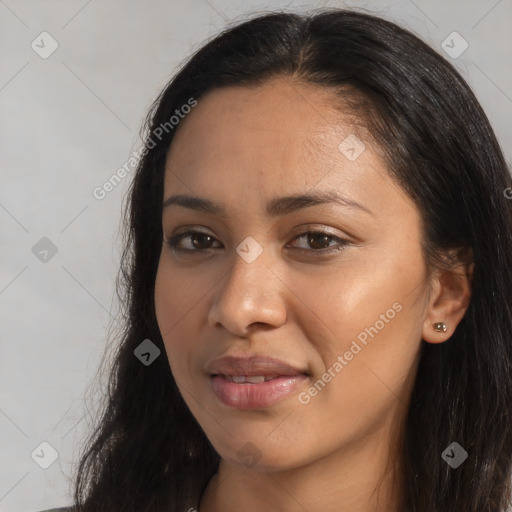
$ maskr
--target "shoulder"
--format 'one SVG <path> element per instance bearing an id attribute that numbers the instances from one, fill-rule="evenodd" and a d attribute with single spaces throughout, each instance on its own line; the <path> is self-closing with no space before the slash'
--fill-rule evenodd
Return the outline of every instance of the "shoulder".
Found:
<path id="1" fill-rule="evenodd" d="M 40 512 L 71 512 L 71 508 L 69 507 L 63 507 L 59 508 L 54 508 L 45 510 L 37 511 Z"/>

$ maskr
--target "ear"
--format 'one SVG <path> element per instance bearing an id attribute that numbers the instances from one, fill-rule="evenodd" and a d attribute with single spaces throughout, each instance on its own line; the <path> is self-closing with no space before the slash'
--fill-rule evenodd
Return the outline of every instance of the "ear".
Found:
<path id="1" fill-rule="evenodd" d="M 431 285 L 428 304 L 425 315 L 422 332 L 422 339 L 429 343 L 441 343 L 448 340 L 453 334 L 457 326 L 463 317 L 469 305 L 471 294 L 472 282 L 474 267 L 472 248 L 462 248 L 457 250 L 451 250 L 446 253 L 446 259 L 449 263 L 446 268 L 435 270 L 431 278 Z M 433 325 L 442 321 L 446 326 L 446 332 L 437 332 Z"/>

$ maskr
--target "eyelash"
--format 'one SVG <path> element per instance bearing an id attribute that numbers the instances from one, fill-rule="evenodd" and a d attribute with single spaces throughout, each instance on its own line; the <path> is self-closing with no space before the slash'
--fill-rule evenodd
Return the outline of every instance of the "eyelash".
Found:
<path id="1" fill-rule="evenodd" d="M 338 241 L 338 248 L 330 249 L 298 249 L 302 251 L 319 253 L 321 255 L 326 255 L 341 251 L 351 243 L 349 241 L 320 230 L 311 230 L 302 233 L 294 237 L 292 241 L 302 238 L 307 235 L 323 235 L 330 239 Z M 185 232 L 174 235 L 168 238 L 166 242 L 169 247 L 181 253 L 192 254 L 200 254 L 215 248 L 199 249 L 185 249 L 177 247 L 178 243 L 183 239 L 191 235 L 200 235 L 208 237 L 214 240 L 216 240 L 212 235 L 198 231 L 190 230 Z"/>

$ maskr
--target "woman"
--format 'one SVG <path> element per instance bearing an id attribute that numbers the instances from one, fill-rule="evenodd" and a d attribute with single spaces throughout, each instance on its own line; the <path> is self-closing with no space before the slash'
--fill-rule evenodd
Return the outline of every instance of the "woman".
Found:
<path id="1" fill-rule="evenodd" d="M 512 184 L 500 147 L 485 115 L 467 84 L 448 62 L 412 34 L 378 17 L 342 10 L 331 10 L 305 16 L 279 13 L 260 16 L 229 29 L 203 46 L 164 89 L 148 116 L 144 151 L 131 189 L 127 244 L 121 268 L 127 301 L 126 326 L 111 375 L 108 403 L 81 461 L 76 483 L 74 511 L 218 511 L 244 510 L 502 512 L 511 506 L 512 452 L 512 216 L 506 191 Z"/>

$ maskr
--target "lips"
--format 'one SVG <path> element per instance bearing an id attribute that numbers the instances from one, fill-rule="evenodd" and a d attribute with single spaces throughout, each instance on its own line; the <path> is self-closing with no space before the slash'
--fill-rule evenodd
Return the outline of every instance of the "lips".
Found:
<path id="1" fill-rule="evenodd" d="M 210 376 L 211 388 L 217 397 L 223 404 L 233 408 L 244 409 L 266 408 L 280 401 L 295 390 L 308 379 L 309 373 L 305 370 L 292 366 L 278 359 L 262 356 L 241 357 L 228 356 L 214 360 L 207 365 L 206 369 Z"/>
<path id="2" fill-rule="evenodd" d="M 264 356 L 252 356 L 246 357 L 226 356 L 219 359 L 215 359 L 206 366 L 206 371 L 211 375 L 221 375 L 234 377 L 255 377 L 262 376 L 270 378 L 274 378 L 282 376 L 307 375 L 307 370 L 297 368 L 278 359 Z"/>

